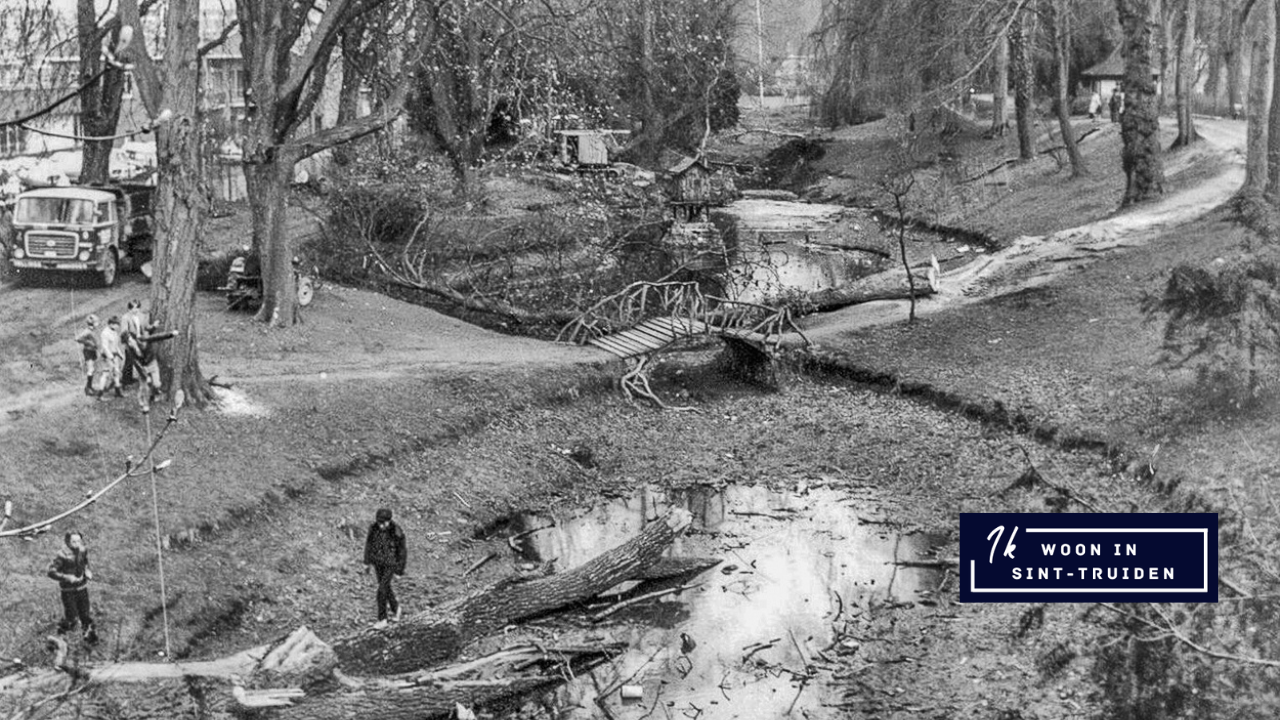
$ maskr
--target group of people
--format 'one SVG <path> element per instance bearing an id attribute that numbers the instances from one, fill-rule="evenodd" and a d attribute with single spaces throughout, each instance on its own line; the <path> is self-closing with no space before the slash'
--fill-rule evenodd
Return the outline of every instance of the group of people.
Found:
<path id="1" fill-rule="evenodd" d="M 1125 96 L 1122 85 L 1116 84 L 1107 103 L 1111 123 L 1119 122 L 1125 108 Z M 1091 96 L 1088 110 L 1088 114 L 1091 120 L 1095 120 L 1100 116 L 1103 104 L 1100 92 L 1094 91 Z"/>
<path id="2" fill-rule="evenodd" d="M 153 401 L 161 391 L 160 369 L 156 351 L 156 343 L 177 335 L 174 331 L 160 332 L 157 323 L 149 318 L 138 300 L 131 300 L 123 316 L 111 316 L 104 325 L 94 313 L 87 316 L 86 325 L 75 337 L 82 349 L 82 361 L 85 372 L 85 394 L 105 401 L 108 391 L 119 397 L 123 395 L 123 389 L 137 382 L 145 382 Z"/>
<path id="3" fill-rule="evenodd" d="M 407 559 L 407 544 L 404 532 L 393 520 L 391 509 L 383 508 L 376 511 L 374 522 L 370 525 L 366 538 L 364 553 L 366 572 L 372 570 L 377 582 L 376 598 L 377 620 L 374 627 L 381 629 L 401 619 L 402 609 L 392 586 L 394 577 L 404 575 Z M 89 568 L 88 550 L 83 535 L 78 531 L 72 530 L 64 533 L 64 546 L 48 567 L 47 576 L 58 583 L 64 616 L 58 625 L 58 634 L 65 634 L 79 627 L 86 643 L 93 644 L 99 641 L 91 611 L 88 585 L 93 576 Z"/>

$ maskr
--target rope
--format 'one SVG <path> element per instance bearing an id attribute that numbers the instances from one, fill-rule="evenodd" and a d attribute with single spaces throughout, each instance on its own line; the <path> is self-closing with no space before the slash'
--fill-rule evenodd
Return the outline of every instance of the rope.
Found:
<path id="1" fill-rule="evenodd" d="M 160 587 L 160 596 L 166 660 L 172 658 L 169 623 L 167 611 L 167 596 L 162 551 L 161 532 L 158 509 L 158 491 L 156 479 L 156 468 L 153 456 L 149 463 L 150 467 L 149 471 L 152 493 L 153 520 L 155 532 L 157 562 Z M 150 416 L 150 403 L 142 405 L 149 448 L 152 441 L 152 430 Z M 143 382 L 143 388 L 140 392 L 147 391 Z"/>
<path id="2" fill-rule="evenodd" d="M 140 128 L 130 131 L 113 135 L 99 136 L 91 136 L 45 130 L 25 124 L 18 124 L 18 127 L 28 131 L 47 136 L 86 142 L 109 141 L 133 137 L 142 134 L 152 132 L 158 123 L 151 123 Z"/>

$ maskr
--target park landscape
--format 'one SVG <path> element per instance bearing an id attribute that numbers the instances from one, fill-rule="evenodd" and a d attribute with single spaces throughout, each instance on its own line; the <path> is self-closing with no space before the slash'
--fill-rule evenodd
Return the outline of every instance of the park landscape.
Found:
<path id="1" fill-rule="evenodd" d="M 702 137 L 699 148 L 746 196 L 840 211 L 840 220 L 801 229 L 807 240 L 876 246 L 893 261 L 845 286 L 828 307 L 783 293 L 797 325 L 759 373 L 716 337 L 690 337 L 654 356 L 647 399 L 622 392 L 623 362 L 597 347 L 556 341 L 582 298 L 598 299 L 632 278 L 678 277 L 650 258 L 612 286 L 563 279 L 599 273 L 637 204 L 660 216 L 665 196 L 637 162 L 614 178 L 556 173 L 514 155 L 476 170 L 474 191 L 459 193 L 447 164 L 423 165 L 404 144 L 361 169 L 384 189 L 371 200 L 356 184 L 290 190 L 279 228 L 325 279 L 295 323 L 229 310 L 215 284 L 256 222 L 248 203 L 221 206 L 200 225 L 189 314 L 198 340 L 201 392 L 185 402 L 85 398 L 73 335 L 87 313 L 118 314 L 132 298 L 156 303 L 158 288 L 135 274 L 106 289 L 60 278 L 3 282 L 0 494 L 14 505 L 3 542 L 0 707 L 7 717 L 612 717 L 1267 717 L 1276 707 L 1274 450 L 1274 327 L 1265 282 L 1251 318 L 1228 327 L 1176 326 L 1171 279 L 1199 268 L 1228 279 L 1232 268 L 1264 266 L 1274 239 L 1265 201 L 1250 195 L 1250 120 L 1194 114 L 1195 141 L 1179 144 L 1186 127 L 1168 113 L 1155 124 L 1163 186 L 1139 199 L 1123 162 L 1129 123 L 1070 116 L 1078 162 L 1069 160 L 1061 126 L 1037 125 L 1028 158 L 1014 129 L 992 128 L 1004 98 L 981 92 L 969 100 L 830 128 L 803 108 L 762 109 L 743 99 L 737 123 Z M 1219 604 L 962 604 L 956 601 L 958 512 L 1193 512 L 1219 513 Z M 49 652 L 60 608 L 45 568 L 72 526 L 91 544 L 99 641 Z M 363 537 L 377 507 L 392 507 L 409 537 L 410 565 L 398 588 L 407 618 L 386 628 L 372 628 L 373 583 L 362 571 Z M 408 235 L 434 248 L 429 273 L 394 262 Z M 400 221 L 407 186 L 440 204 L 429 221 Z M 1170 352 L 1179 331 L 1211 344 L 1183 365 Z M 902 261 L 917 278 L 936 260 L 937 282 L 901 296 Z M 131 475 L 64 520 L 42 525 L 133 470 Z M 892 298 L 854 302 L 860 288 L 890 286 Z"/>

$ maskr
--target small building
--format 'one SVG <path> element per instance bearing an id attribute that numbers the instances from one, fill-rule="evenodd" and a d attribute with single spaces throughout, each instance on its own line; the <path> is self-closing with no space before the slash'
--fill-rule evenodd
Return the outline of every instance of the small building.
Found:
<path id="1" fill-rule="evenodd" d="M 677 223 L 706 221 L 707 211 L 712 201 L 712 170 L 710 164 L 703 155 L 685 159 L 668 170 L 671 183 L 671 198 L 670 203 Z"/>
<path id="2" fill-rule="evenodd" d="M 598 168 L 610 165 L 610 153 L 617 150 L 618 145 L 615 135 L 628 133 L 621 131 L 593 129 L 556 130 L 559 141 L 559 159 L 562 164 L 584 168 Z"/>
<path id="3" fill-rule="evenodd" d="M 1114 91 L 1123 81 L 1125 70 L 1125 61 L 1118 46 L 1107 59 L 1081 72 L 1080 79 L 1087 97 L 1087 93 L 1098 92 L 1105 104 Z M 1156 84 L 1156 92 L 1160 93 L 1160 72 L 1158 68 L 1152 67 L 1152 78 Z"/>

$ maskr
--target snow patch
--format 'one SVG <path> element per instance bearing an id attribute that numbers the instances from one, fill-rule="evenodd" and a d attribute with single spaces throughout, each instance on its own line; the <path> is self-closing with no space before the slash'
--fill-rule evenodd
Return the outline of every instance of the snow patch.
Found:
<path id="1" fill-rule="evenodd" d="M 218 406 L 223 414 L 237 416 L 266 417 L 270 414 L 269 408 L 250 399 L 245 393 L 233 389 L 221 388 L 215 388 L 215 392 Z"/>

